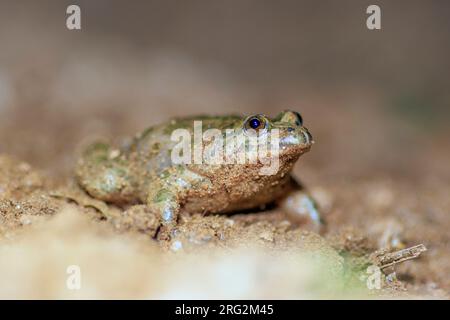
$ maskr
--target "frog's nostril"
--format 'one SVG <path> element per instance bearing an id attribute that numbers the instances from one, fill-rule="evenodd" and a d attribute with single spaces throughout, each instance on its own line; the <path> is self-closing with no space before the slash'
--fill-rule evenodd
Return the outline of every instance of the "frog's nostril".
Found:
<path id="1" fill-rule="evenodd" d="M 291 127 L 288 127 L 287 130 L 289 132 L 293 132 L 295 129 Z"/>

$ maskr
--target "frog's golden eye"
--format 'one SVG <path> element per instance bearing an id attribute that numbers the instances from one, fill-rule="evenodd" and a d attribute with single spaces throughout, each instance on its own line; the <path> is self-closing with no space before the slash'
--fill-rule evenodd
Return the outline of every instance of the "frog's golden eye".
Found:
<path id="1" fill-rule="evenodd" d="M 252 129 L 256 131 L 267 130 L 268 125 L 268 121 L 264 116 L 260 115 L 254 115 L 256 116 L 251 116 L 246 119 L 244 123 L 244 130 L 248 130 Z"/>

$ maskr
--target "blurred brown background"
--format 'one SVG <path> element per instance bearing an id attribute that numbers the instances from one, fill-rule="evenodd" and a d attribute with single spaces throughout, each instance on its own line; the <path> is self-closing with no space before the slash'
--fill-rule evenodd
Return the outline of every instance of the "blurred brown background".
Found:
<path id="1" fill-rule="evenodd" d="M 261 0 L 223 1 L 11 1 L 0 3 L 0 151 L 17 155 L 52 174 L 69 173 L 77 148 L 86 138 L 95 135 L 120 137 L 134 133 L 150 125 L 176 115 L 199 113 L 220 114 L 234 112 L 246 113 L 263 112 L 272 115 L 285 108 L 293 108 L 301 112 L 317 143 L 303 161 L 307 179 L 320 180 L 322 175 L 341 177 L 385 174 L 416 179 L 449 178 L 448 126 L 450 97 L 448 76 L 450 69 L 450 3 L 446 1 L 265 1 Z M 82 31 L 70 31 L 65 28 L 66 9 L 69 4 L 79 4 L 82 12 Z M 382 9 L 382 30 L 372 32 L 366 28 L 366 7 L 377 3 Z"/>
<path id="2" fill-rule="evenodd" d="M 450 104 L 450 2 L 443 0 L 403 0 L 379 1 L 351 0 L 265 1 L 261 0 L 121 1 L 26 1 L 0 0 L 0 151 L 27 161 L 47 174 L 48 181 L 66 183 L 81 147 L 95 137 L 104 136 L 118 140 L 171 117 L 196 114 L 261 113 L 273 115 L 286 108 L 300 111 L 316 142 L 311 151 L 300 159 L 295 171 L 319 202 L 328 227 L 326 238 L 349 227 L 354 231 L 341 239 L 357 246 L 363 244 L 366 236 L 383 248 L 390 237 L 408 246 L 424 243 L 429 249 L 423 257 L 396 269 L 399 278 L 428 292 L 441 288 L 450 293 L 450 258 L 448 254 L 450 243 L 450 171 L 449 128 Z M 366 7 L 371 4 L 380 5 L 382 12 L 382 30 L 372 32 L 366 28 Z M 70 3 L 81 6 L 82 31 L 71 31 L 66 28 L 66 8 Z M 13 209 L 3 214 L 21 218 Z M 38 271 L 36 264 L 18 263 Z M 61 239 L 54 236 L 47 241 L 59 244 Z M 30 247 L 44 261 L 50 260 Z M 64 253 L 70 256 L 72 251 L 64 246 Z M 58 250 L 54 255 L 59 262 L 60 255 Z M 30 204 L 18 202 L 27 209 Z M 18 256 L 26 257 L 20 249 Z"/>

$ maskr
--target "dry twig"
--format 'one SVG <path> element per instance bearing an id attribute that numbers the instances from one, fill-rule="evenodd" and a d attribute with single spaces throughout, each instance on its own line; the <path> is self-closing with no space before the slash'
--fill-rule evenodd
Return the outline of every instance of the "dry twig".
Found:
<path id="1" fill-rule="evenodd" d="M 420 244 L 415 246 L 393 252 L 378 251 L 373 254 L 371 258 L 380 269 L 383 269 L 405 261 L 419 257 L 421 253 L 426 251 L 428 249 L 422 244 Z"/>

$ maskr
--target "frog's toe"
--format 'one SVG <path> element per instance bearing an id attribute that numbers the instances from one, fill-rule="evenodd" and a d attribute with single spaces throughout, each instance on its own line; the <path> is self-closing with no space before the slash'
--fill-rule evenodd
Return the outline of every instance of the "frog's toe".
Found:
<path id="1" fill-rule="evenodd" d="M 164 215 L 160 209 L 151 205 L 133 205 L 119 215 L 113 217 L 109 217 L 109 220 L 118 231 L 134 231 L 143 233 L 159 240 L 169 240 L 176 225 L 175 213 L 169 217 Z"/>
<path id="2" fill-rule="evenodd" d="M 306 193 L 302 191 L 296 191 L 285 198 L 281 203 L 281 207 L 284 212 L 293 220 L 302 224 L 303 226 L 316 232 L 321 232 L 324 226 L 324 222 L 320 214 L 318 207 L 316 203 L 312 197 Z"/>
<path id="3" fill-rule="evenodd" d="M 159 219 L 160 223 L 160 227 L 158 231 L 157 238 L 159 240 L 169 240 L 172 236 L 172 232 L 175 228 L 177 224 L 177 220 L 178 216 L 179 208 L 178 204 L 173 202 L 164 202 L 160 203 L 154 203 L 150 205 L 153 211 Z"/>
<path id="4" fill-rule="evenodd" d="M 134 205 L 129 208 L 118 215 L 110 219 L 112 223 L 117 230 L 124 231 L 136 231 L 144 233 L 148 235 L 153 238 L 155 237 L 161 224 L 161 221 L 156 213 L 151 210 L 152 209 L 145 205 Z"/>

